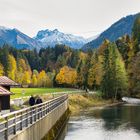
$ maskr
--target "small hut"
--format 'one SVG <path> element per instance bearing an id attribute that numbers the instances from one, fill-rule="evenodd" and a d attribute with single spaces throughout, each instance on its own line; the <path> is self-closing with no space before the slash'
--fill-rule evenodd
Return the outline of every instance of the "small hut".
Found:
<path id="1" fill-rule="evenodd" d="M 10 87 L 19 86 L 19 84 L 18 84 L 12 80 L 5 76 L 0 76 L 0 112 L 4 113 L 2 114 L 9 112 L 10 112 L 10 95 L 11 95 L 14 93 L 10 92 Z"/>

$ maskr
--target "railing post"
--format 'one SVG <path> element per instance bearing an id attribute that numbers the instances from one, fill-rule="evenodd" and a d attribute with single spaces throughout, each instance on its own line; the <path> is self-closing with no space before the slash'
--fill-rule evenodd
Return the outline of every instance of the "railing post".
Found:
<path id="1" fill-rule="evenodd" d="M 33 123 L 35 119 L 34 118 L 35 111 L 34 113 L 35 110 L 33 106 L 32 111 L 32 123 Z"/>
<path id="2" fill-rule="evenodd" d="M 42 107 L 42 118 L 44 115 L 44 104 Z"/>
<path id="3" fill-rule="evenodd" d="M 5 140 L 8 140 L 8 117 L 6 117 L 5 120 L 6 120 L 5 127 L 6 127 L 5 134 Z"/>
<path id="4" fill-rule="evenodd" d="M 28 108 L 26 111 L 26 127 L 28 127 Z"/>
<path id="5" fill-rule="evenodd" d="M 23 119 L 22 112 L 21 113 L 20 122 L 21 120 L 20 126 L 20 130 L 22 130 L 22 123 Z"/>
<path id="6" fill-rule="evenodd" d="M 50 102 L 48 102 L 48 112 L 50 112 Z"/>
<path id="7" fill-rule="evenodd" d="M 42 109 L 43 111 L 42 107 L 43 109 L 43 105 L 41 105 L 41 110 L 40 108 L 41 114 L 41 119 L 43 115 Z"/>
<path id="8" fill-rule="evenodd" d="M 14 130 L 14 134 L 16 134 L 16 114 L 14 114 L 14 125 L 15 123 Z"/>
<path id="9" fill-rule="evenodd" d="M 35 123 L 37 119 L 37 115 L 36 112 L 37 112 L 35 107 L 34 109 L 35 111 L 34 111 Z"/>
<path id="10" fill-rule="evenodd" d="M 38 110 L 38 121 L 41 117 L 41 107 L 42 107 L 39 103 Z"/>
<path id="11" fill-rule="evenodd" d="M 30 109 L 30 124 L 32 124 L 32 109 Z"/>
<path id="12" fill-rule="evenodd" d="M 46 115 L 48 112 L 48 103 L 46 103 Z"/>

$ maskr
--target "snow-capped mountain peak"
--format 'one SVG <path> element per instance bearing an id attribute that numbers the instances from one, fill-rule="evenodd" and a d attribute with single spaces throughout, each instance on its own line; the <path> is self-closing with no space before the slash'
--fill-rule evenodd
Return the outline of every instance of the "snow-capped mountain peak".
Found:
<path id="1" fill-rule="evenodd" d="M 8 30 L 11 29 L 3 26 L 0 26 L 0 30 Z"/>
<path id="2" fill-rule="evenodd" d="M 61 32 L 57 29 L 52 30 L 46 29 L 47 30 L 42 30 L 37 33 L 36 37 L 33 38 L 41 42 L 46 46 L 50 46 L 53 47 L 57 44 L 64 44 L 73 48 L 77 48 L 75 49 L 81 48 L 86 42 L 87 44 L 87 39 L 86 39 L 82 37 L 77 36 L 70 34 L 66 34 L 62 32 Z"/>

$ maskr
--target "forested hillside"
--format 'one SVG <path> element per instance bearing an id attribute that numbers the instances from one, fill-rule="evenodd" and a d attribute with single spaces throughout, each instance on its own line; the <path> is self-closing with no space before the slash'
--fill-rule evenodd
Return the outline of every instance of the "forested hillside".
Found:
<path id="1" fill-rule="evenodd" d="M 9 77 L 19 83 L 23 85 L 27 85 L 31 87 L 46 87 L 57 86 L 66 87 L 89 88 L 95 90 L 100 90 L 104 98 L 119 99 L 124 95 L 137 96 L 140 92 L 140 30 L 140 15 L 138 15 L 134 23 L 132 31 L 132 35 L 127 35 L 123 36 L 114 42 L 110 42 L 109 40 L 104 40 L 101 46 L 96 50 L 91 51 L 85 53 L 80 50 L 74 50 L 67 46 L 63 45 L 57 45 L 53 48 L 42 48 L 39 52 L 35 50 L 18 50 L 14 48 L 7 45 L 3 45 L 0 49 L 0 75 L 5 75 Z"/>
<path id="2" fill-rule="evenodd" d="M 10 46 L 6 45 L 3 45 L 0 49 L 0 75 L 5 75 L 18 82 L 24 85 L 27 85 L 35 87 L 38 86 L 52 86 L 57 84 L 57 83 L 62 85 L 65 86 L 74 86 L 77 84 L 72 82 L 74 82 L 77 77 L 77 68 L 82 66 L 82 65 L 86 63 L 87 54 L 84 53 L 78 50 L 74 50 L 64 45 L 57 45 L 53 48 L 46 48 L 42 49 L 38 52 L 35 50 L 19 50 Z M 67 74 L 63 81 L 59 81 L 59 77 L 63 75 L 59 74 L 56 78 L 56 76 L 61 68 Z M 72 75 L 74 71 L 75 75 Z M 74 81 L 72 79 L 70 78 L 74 78 Z"/>
<path id="3" fill-rule="evenodd" d="M 106 30 L 103 32 L 95 39 L 90 42 L 88 42 L 88 43 L 84 45 L 82 49 L 86 51 L 86 50 L 91 49 L 98 48 L 102 43 L 104 39 L 109 39 L 110 41 L 114 41 L 120 37 L 127 34 L 130 35 L 131 35 L 132 31 L 132 29 L 135 19 L 137 15 L 137 14 L 133 15 L 130 15 L 122 18 L 118 21 L 116 22 L 112 25 Z"/>

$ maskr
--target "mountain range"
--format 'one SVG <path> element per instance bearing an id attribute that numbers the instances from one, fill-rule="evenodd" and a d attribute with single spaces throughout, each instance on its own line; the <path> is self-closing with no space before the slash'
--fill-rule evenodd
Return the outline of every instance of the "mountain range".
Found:
<path id="1" fill-rule="evenodd" d="M 28 36 L 16 29 L 12 29 L 3 27 L 0 27 L 0 46 L 2 46 L 4 44 L 8 44 L 16 48 L 21 49 L 25 48 L 29 49 L 33 49 L 35 48 L 40 49 L 42 47 L 42 43 L 37 41 L 34 39 Z"/>
<path id="2" fill-rule="evenodd" d="M 112 25 L 106 30 L 103 32 L 96 38 L 90 42 L 89 42 L 82 47 L 83 50 L 85 50 L 97 48 L 101 45 L 104 40 L 107 39 L 111 41 L 115 41 L 116 40 L 120 37 L 121 37 L 126 34 L 131 35 L 132 31 L 132 29 L 135 19 L 137 15 L 137 14 L 133 15 L 130 15 L 122 18 Z"/>
<path id="3" fill-rule="evenodd" d="M 47 46 L 53 47 L 57 44 L 64 44 L 73 48 L 78 49 L 83 48 L 81 49 L 86 50 L 96 48 L 100 46 L 104 39 L 109 39 L 110 41 L 114 41 L 118 39 L 120 37 L 126 34 L 127 34 L 131 35 L 133 24 L 137 14 L 133 15 L 130 15 L 126 17 L 121 18 L 121 19 L 112 25 L 106 30 L 99 35 L 93 38 L 93 37 L 86 39 L 82 37 L 73 35 L 71 34 L 66 34 L 62 32 L 61 32 L 57 29 L 53 30 L 49 30 L 49 29 L 39 31 L 36 36 L 32 38 L 18 30 L 19 29 L 12 29 L 0 26 L 0 46 L 2 46 L 4 44 L 8 44 L 16 48 L 21 49 L 25 48 L 26 49 L 32 49 L 36 48 L 38 51 L 40 48 L 49 47 Z"/>
<path id="4" fill-rule="evenodd" d="M 32 49 L 36 48 L 38 51 L 40 48 L 49 47 L 47 46 L 53 47 L 57 44 L 64 44 L 73 48 L 78 49 L 82 47 L 82 46 L 88 42 L 88 39 L 70 34 L 66 34 L 61 32 L 56 29 L 51 31 L 52 30 L 42 30 L 38 32 L 36 36 L 32 38 L 18 30 L 19 29 L 12 29 L 4 27 L 0 27 L 0 46 L 2 46 L 4 44 L 8 44 L 16 48 L 21 49 L 25 48 L 26 49 Z"/>

